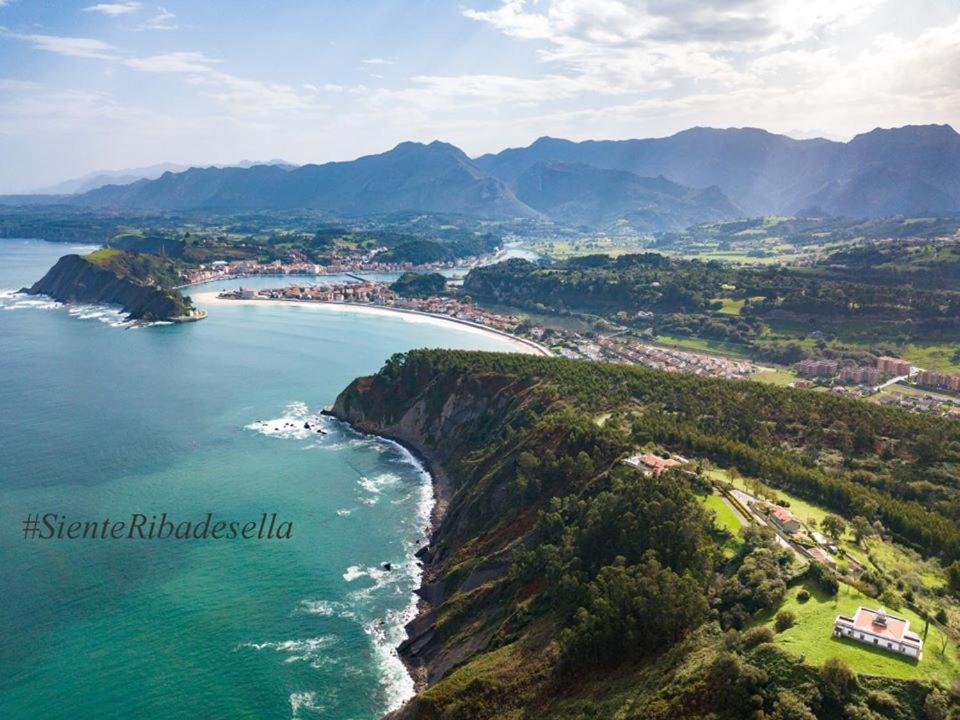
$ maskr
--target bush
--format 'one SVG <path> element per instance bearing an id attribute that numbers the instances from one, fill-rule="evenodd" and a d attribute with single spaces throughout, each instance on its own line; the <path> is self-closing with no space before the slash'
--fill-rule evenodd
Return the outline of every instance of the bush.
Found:
<path id="1" fill-rule="evenodd" d="M 839 584 L 837 580 L 827 568 L 818 562 L 811 562 L 809 570 L 809 577 L 817 583 L 820 588 L 830 596 L 835 596 L 839 591 Z"/>
<path id="2" fill-rule="evenodd" d="M 797 594 L 797 602 L 804 603 L 808 601 L 810 597 L 810 593 L 805 589 L 801 589 Z"/>
<path id="3" fill-rule="evenodd" d="M 949 619 L 945 609 L 941 607 L 937 611 L 935 618 L 940 624 L 945 625 L 949 624 Z"/>
<path id="4" fill-rule="evenodd" d="M 928 720 L 946 720 L 950 711 L 948 696 L 937 687 L 930 691 L 925 699 L 924 706 L 924 714 Z"/>
<path id="5" fill-rule="evenodd" d="M 829 702 L 842 707 L 856 686 L 856 679 L 854 674 L 843 660 L 835 657 L 826 660 L 820 669 L 820 685 L 824 698 Z"/>
<path id="6" fill-rule="evenodd" d="M 902 605 L 902 599 L 900 595 L 888 587 L 881 595 L 881 601 L 884 606 L 895 611 L 901 609 Z"/>
<path id="7" fill-rule="evenodd" d="M 796 615 L 792 611 L 784 610 L 777 614 L 775 622 L 775 627 L 777 632 L 782 632 L 794 626 L 796 622 Z"/>
<path id="8" fill-rule="evenodd" d="M 771 643 L 774 639 L 774 633 L 769 627 L 763 626 L 757 626 L 747 630 L 743 635 L 743 646 L 749 649 L 765 643 Z"/>

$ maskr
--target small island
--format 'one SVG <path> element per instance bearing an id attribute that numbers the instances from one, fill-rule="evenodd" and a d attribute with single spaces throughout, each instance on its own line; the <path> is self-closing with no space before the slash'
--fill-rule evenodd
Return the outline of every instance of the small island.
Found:
<path id="1" fill-rule="evenodd" d="M 113 248 L 104 248 L 84 256 L 73 254 L 64 256 L 35 284 L 20 291 L 34 295 L 42 294 L 64 303 L 100 303 L 120 305 L 129 320 L 145 323 L 154 322 L 189 322 L 204 319 L 206 312 L 193 306 L 191 299 L 173 288 L 179 282 L 179 274 L 171 261 L 164 257 L 145 253 L 129 252 Z"/>

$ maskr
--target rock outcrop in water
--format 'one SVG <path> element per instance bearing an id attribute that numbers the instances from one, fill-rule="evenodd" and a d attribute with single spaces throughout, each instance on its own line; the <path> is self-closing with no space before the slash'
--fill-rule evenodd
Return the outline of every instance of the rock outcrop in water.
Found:
<path id="1" fill-rule="evenodd" d="M 100 303 L 121 305 L 129 319 L 149 322 L 160 321 L 184 321 L 198 319 L 203 315 L 192 307 L 190 300 L 175 290 L 139 283 L 135 279 L 117 274 L 110 269 L 93 262 L 82 256 L 73 254 L 64 256 L 36 283 L 22 291 L 31 294 L 43 294 L 62 302 Z"/>

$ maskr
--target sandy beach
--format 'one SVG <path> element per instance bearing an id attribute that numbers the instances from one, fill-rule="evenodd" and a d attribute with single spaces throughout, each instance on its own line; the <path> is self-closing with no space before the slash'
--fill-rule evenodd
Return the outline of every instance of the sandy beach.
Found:
<path id="1" fill-rule="evenodd" d="M 492 334 L 509 340 L 517 352 L 529 354 L 551 355 L 548 349 L 532 341 L 491 328 L 474 323 L 442 315 L 436 315 L 407 309 L 349 303 L 269 299 L 220 299 L 217 292 L 191 293 L 192 298 L 196 306 L 210 306 L 226 304 L 287 305 L 329 312 L 352 312 L 381 314 L 388 314 L 399 318 L 406 322 L 421 322 L 437 324 L 453 323 L 464 329 L 474 332 Z"/>

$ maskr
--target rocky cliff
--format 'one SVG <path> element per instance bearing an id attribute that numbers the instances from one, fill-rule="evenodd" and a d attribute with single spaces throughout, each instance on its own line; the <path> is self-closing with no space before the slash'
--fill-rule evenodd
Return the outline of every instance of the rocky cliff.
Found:
<path id="1" fill-rule="evenodd" d="M 454 370 L 439 372 L 428 362 L 422 362 L 404 361 L 402 382 L 389 367 L 374 376 L 358 378 L 339 395 L 330 413 L 362 431 L 394 439 L 416 451 L 426 462 L 434 480 L 437 502 L 433 516 L 433 531 L 430 544 L 419 553 L 425 565 L 419 616 L 408 626 L 409 639 L 399 649 L 421 690 L 437 682 L 449 671 L 488 646 L 508 614 L 506 606 L 490 600 L 456 618 L 447 610 L 453 598 L 468 594 L 484 585 L 496 595 L 497 585 L 507 577 L 516 541 L 530 523 L 516 525 L 517 533 L 507 533 L 488 548 L 474 544 L 469 559 L 462 549 L 508 509 L 509 496 L 497 490 L 498 478 L 486 476 L 503 459 L 483 456 L 478 452 L 502 428 L 505 421 L 523 411 L 542 409 L 541 399 L 528 381 L 502 375 L 465 375 Z M 397 717 L 416 717 L 415 709 L 409 709 Z"/>
<path id="2" fill-rule="evenodd" d="M 79 255 L 68 255 L 61 258 L 38 282 L 22 291 L 32 294 L 45 294 L 61 302 L 105 303 L 121 305 L 130 320 L 154 321 L 194 319 L 197 315 L 189 300 L 176 291 L 139 283 L 135 279 L 120 275 Z"/>

